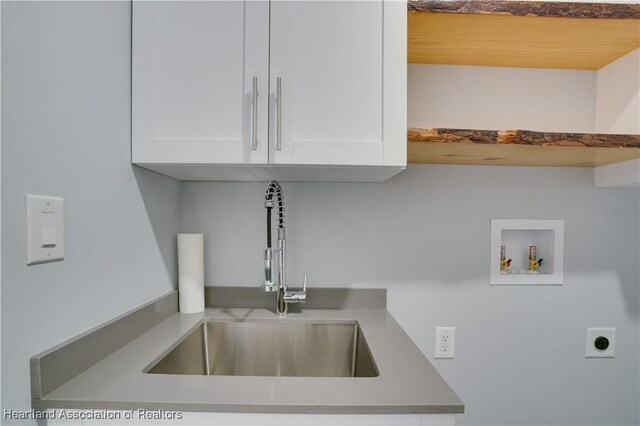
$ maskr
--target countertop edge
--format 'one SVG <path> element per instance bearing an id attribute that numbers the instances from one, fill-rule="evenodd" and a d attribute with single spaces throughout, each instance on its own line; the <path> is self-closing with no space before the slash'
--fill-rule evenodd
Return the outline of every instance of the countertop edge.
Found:
<path id="1" fill-rule="evenodd" d="M 142 409 L 150 411 L 160 410 L 169 411 L 197 412 L 236 413 L 269 414 L 403 414 L 464 414 L 464 404 L 416 405 L 280 405 L 252 404 L 235 404 L 195 403 L 173 402 L 136 403 L 125 401 L 92 401 L 58 400 L 46 399 L 32 399 L 32 408 L 39 410 L 54 409 L 83 410 L 121 410 Z"/>

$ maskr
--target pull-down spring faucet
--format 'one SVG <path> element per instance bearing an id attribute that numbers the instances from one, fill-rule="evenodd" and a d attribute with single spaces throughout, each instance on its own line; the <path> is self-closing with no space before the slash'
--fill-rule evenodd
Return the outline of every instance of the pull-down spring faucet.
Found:
<path id="1" fill-rule="evenodd" d="M 277 292 L 276 305 L 276 312 L 283 316 L 287 314 L 289 303 L 306 303 L 306 276 L 305 274 L 302 291 L 288 291 L 286 281 L 286 245 L 284 221 L 284 204 L 282 188 L 278 181 L 275 180 L 270 182 L 267 188 L 265 199 L 265 207 L 267 211 L 267 246 L 265 250 L 265 261 L 264 265 L 265 271 L 264 284 L 260 287 L 266 292 Z M 271 216 L 274 205 L 274 197 L 276 198 L 278 213 L 277 242 L 277 248 L 272 249 L 272 229 Z"/>

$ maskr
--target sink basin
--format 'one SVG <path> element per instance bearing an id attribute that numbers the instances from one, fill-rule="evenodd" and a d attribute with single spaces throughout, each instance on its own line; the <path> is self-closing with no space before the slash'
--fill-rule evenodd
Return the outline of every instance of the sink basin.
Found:
<path id="1" fill-rule="evenodd" d="M 150 374 L 179 374 L 202 375 L 327 377 L 377 377 L 378 372 L 360 327 L 354 322 L 314 323 L 279 319 L 275 320 L 209 321 L 203 322 L 144 371 Z"/>

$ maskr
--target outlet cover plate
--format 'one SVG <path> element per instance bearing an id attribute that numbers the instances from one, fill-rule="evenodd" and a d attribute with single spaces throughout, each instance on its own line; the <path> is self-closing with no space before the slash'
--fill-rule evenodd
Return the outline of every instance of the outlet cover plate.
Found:
<path id="1" fill-rule="evenodd" d="M 454 358 L 455 340 L 455 327 L 436 327 L 435 352 L 434 357 L 438 359 L 450 359 Z"/>
<path id="2" fill-rule="evenodd" d="M 615 344 L 616 328 L 587 328 L 586 337 L 586 341 L 585 358 L 611 358 L 615 356 Z M 608 349 L 602 350 L 597 349 L 594 344 L 595 339 L 600 336 L 606 337 L 609 341 Z"/>

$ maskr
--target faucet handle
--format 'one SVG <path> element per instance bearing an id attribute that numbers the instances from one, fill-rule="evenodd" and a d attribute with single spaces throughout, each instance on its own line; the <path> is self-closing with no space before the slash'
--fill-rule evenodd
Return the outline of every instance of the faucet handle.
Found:
<path id="1" fill-rule="evenodd" d="M 303 286 L 302 290 L 293 290 L 291 291 L 287 290 L 283 296 L 284 301 L 287 303 L 306 303 L 306 298 L 307 276 L 305 273 L 303 280 Z"/>

